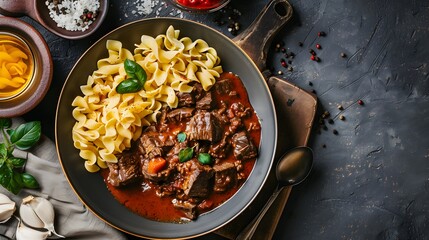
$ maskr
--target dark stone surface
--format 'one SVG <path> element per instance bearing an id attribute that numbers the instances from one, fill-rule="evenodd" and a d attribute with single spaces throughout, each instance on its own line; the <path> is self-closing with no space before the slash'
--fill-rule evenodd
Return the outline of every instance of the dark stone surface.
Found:
<path id="1" fill-rule="evenodd" d="M 310 144 L 314 151 L 315 162 L 312 174 L 305 182 L 293 189 L 274 239 L 429 239 L 429 139 L 429 57 L 429 1 L 383 0 L 362 0 L 358 1 L 340 0 L 290 0 L 295 12 L 291 21 L 276 37 L 275 42 L 284 42 L 286 51 L 296 53 L 290 64 L 294 69 L 291 73 L 281 66 L 280 59 L 285 57 L 283 53 L 271 49 L 267 64 L 274 72 L 283 71 L 281 77 L 309 91 L 316 91 L 320 108 L 318 118 L 326 110 L 334 122 L 325 121 L 327 131 L 320 127 L 317 119 Z M 37 108 L 24 116 L 28 120 L 42 120 L 44 133 L 53 139 L 56 103 L 66 77 L 82 53 L 101 36 L 125 23 L 145 17 L 157 17 L 155 12 L 147 16 L 132 15 L 134 8 L 132 0 L 112 0 L 106 22 L 94 35 L 82 40 L 69 41 L 55 36 L 27 17 L 22 18 L 37 27 L 48 42 L 54 61 L 54 75 L 52 87 L 43 101 Z M 244 30 L 268 1 L 232 0 L 231 7 L 236 9 L 242 14 L 239 20 Z M 183 17 L 205 23 L 233 37 L 227 30 L 227 24 L 218 27 L 214 21 L 219 13 L 202 15 L 183 14 Z M 159 2 L 160 15 L 182 17 L 175 11 Z M 315 50 L 321 62 L 310 61 L 310 48 Z M 318 31 L 324 31 L 326 36 L 318 38 Z M 314 45 L 318 43 L 323 47 L 319 50 Z M 342 105 L 345 110 L 338 110 L 337 105 Z M 342 52 L 346 54 L 346 58 L 339 57 Z M 356 103 L 360 98 L 364 105 Z M 339 120 L 342 114 L 346 120 Z M 227 21 L 227 14 L 222 17 Z"/>

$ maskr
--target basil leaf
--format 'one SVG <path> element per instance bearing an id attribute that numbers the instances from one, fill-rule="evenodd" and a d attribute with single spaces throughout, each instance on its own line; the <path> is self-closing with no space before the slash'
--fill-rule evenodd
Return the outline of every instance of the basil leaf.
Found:
<path id="1" fill-rule="evenodd" d="M 5 164 L 0 167 L 0 184 L 15 195 L 19 193 L 23 186 L 23 182 L 21 176 L 21 174 L 14 171 L 7 166 L 7 164 Z"/>
<path id="2" fill-rule="evenodd" d="M 181 162 L 185 162 L 189 160 L 193 157 L 193 152 L 194 154 L 193 148 L 191 148 L 187 147 L 187 148 L 180 150 L 178 157 L 179 155 L 179 161 Z"/>
<path id="3" fill-rule="evenodd" d="M 128 79 L 127 79 L 118 84 L 116 88 L 116 91 L 121 94 L 128 93 L 132 93 L 137 92 L 141 90 L 143 86 L 138 79 L 130 78 Z"/>
<path id="4" fill-rule="evenodd" d="M 6 131 L 9 136 L 10 136 L 16 131 L 13 129 L 7 129 Z"/>
<path id="5" fill-rule="evenodd" d="M 206 153 L 199 153 L 198 156 L 198 161 L 202 164 L 207 165 L 212 163 L 212 159 L 210 154 Z"/>
<path id="6" fill-rule="evenodd" d="M 26 173 L 22 173 L 21 175 L 22 183 L 23 181 L 23 186 L 27 188 L 33 188 L 31 189 L 38 188 L 39 188 L 39 184 L 35 178 L 31 175 Z"/>
<path id="7" fill-rule="evenodd" d="M 26 150 L 30 148 L 36 143 L 38 142 L 41 136 L 41 123 L 38 121 L 32 121 L 34 122 L 30 122 L 23 124 L 22 124 L 16 128 L 14 132 L 11 134 L 10 139 L 11 143 L 14 144 L 18 148 L 22 150 Z"/>
<path id="8" fill-rule="evenodd" d="M 12 126 L 12 122 L 11 119 L 7 118 L 0 118 L 0 128 L 10 128 Z"/>
<path id="9" fill-rule="evenodd" d="M 14 157 L 9 157 L 11 158 L 8 158 L 9 163 L 14 167 L 18 168 L 19 167 L 23 167 L 26 161 L 26 159 Z"/>
<path id="10" fill-rule="evenodd" d="M 139 81 L 143 87 L 145 83 L 147 78 L 146 72 L 144 70 L 137 62 L 127 59 L 126 59 L 124 63 L 124 68 L 126 72 L 128 77 L 131 78 L 137 79 Z"/>
<path id="11" fill-rule="evenodd" d="M 181 143 L 185 141 L 187 136 L 186 133 L 182 132 L 180 132 L 177 136 L 178 141 Z"/>
<path id="12" fill-rule="evenodd" d="M 5 143 L 0 143 L 0 158 L 6 158 L 8 156 L 8 152 L 7 147 Z"/>

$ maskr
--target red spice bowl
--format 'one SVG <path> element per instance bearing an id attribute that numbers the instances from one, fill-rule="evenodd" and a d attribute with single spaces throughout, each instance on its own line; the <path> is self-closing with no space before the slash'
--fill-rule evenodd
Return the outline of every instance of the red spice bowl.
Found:
<path id="1" fill-rule="evenodd" d="M 52 79 L 53 69 L 52 59 L 47 44 L 39 32 L 27 23 L 18 19 L 7 17 L 0 17 L 0 50 L 3 56 L 8 55 L 13 57 L 8 57 L 10 62 L 1 66 L 0 81 L 0 118 L 16 117 L 22 115 L 37 106 L 46 94 L 49 88 Z M 3 66 L 18 64 L 15 62 L 21 62 L 17 65 L 22 65 L 24 62 L 25 67 L 18 67 L 14 66 L 9 68 Z M 19 57 L 16 56 L 16 51 L 20 51 Z M 18 60 L 13 60 L 17 58 L 21 58 Z"/>
<path id="2" fill-rule="evenodd" d="M 178 8 L 185 11 L 189 12 L 202 13 L 213 12 L 218 10 L 226 6 L 230 1 L 231 0 L 170 0 L 170 2 Z"/>

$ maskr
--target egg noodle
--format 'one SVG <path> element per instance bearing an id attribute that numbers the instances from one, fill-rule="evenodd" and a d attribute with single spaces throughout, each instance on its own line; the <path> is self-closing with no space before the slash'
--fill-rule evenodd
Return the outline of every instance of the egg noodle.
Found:
<path id="1" fill-rule="evenodd" d="M 108 53 L 108 57 L 97 61 L 97 69 L 88 78 L 86 85 L 81 86 L 82 96 L 77 96 L 72 103 L 74 109 L 72 114 L 76 121 L 72 131 L 72 135 L 75 147 L 80 150 L 80 155 L 85 161 L 85 169 L 90 172 L 96 172 L 101 168 L 106 168 L 108 163 L 114 163 L 118 161 L 116 155 L 131 147 L 132 140 L 136 140 L 141 136 L 142 128 L 157 121 L 157 117 L 162 107 L 166 105 L 171 108 L 176 108 L 178 104 L 177 92 L 191 92 L 193 88 L 189 83 L 194 82 L 200 82 L 204 90 L 209 90 L 223 71 L 216 50 L 208 45 L 204 40 L 198 39 L 194 41 L 187 37 L 179 38 L 180 30 L 176 30 L 170 25 L 165 34 L 158 35 L 154 38 L 146 35 L 141 35 L 141 44 L 135 44 L 134 53 L 122 47 L 122 42 L 114 40 L 108 40 L 106 46 Z M 123 64 L 126 58 L 135 61 L 146 71 L 147 79 L 142 90 L 135 93 L 120 94 L 116 92 L 116 86 L 128 77 Z"/>
<path id="2" fill-rule="evenodd" d="M 9 44 L 0 44 L 0 90 L 8 87 L 11 88 L 19 88 L 25 83 L 27 78 L 28 78 L 27 65 L 25 62 L 28 58 L 27 54 L 20 50 L 20 49 Z"/>

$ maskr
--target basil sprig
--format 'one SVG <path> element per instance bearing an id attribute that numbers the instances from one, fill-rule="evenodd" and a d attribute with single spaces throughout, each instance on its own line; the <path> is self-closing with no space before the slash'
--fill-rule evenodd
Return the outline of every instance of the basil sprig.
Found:
<path id="1" fill-rule="evenodd" d="M 17 195 L 22 188 L 38 188 L 39 184 L 33 176 L 24 172 L 24 166 L 26 162 L 26 159 L 20 158 L 13 156 L 13 151 L 15 147 L 22 150 L 26 150 L 30 148 L 38 142 L 41 136 L 41 124 L 38 120 L 19 125 L 16 129 L 11 129 L 12 123 L 10 119 L 0 119 L 0 130 L 3 137 L 3 142 L 0 143 L 0 184 L 9 191 Z"/>
<path id="2" fill-rule="evenodd" d="M 139 64 L 132 60 L 126 59 L 124 63 L 124 67 L 125 71 L 127 74 L 128 78 L 117 85 L 116 90 L 117 92 L 121 94 L 128 93 L 132 93 L 140 91 L 143 88 L 147 78 L 146 72 L 144 70 Z"/>
<path id="3" fill-rule="evenodd" d="M 180 150 L 178 157 L 179 157 L 179 162 L 185 162 L 189 160 L 193 157 L 194 152 L 193 148 L 187 147 L 185 148 Z"/>

